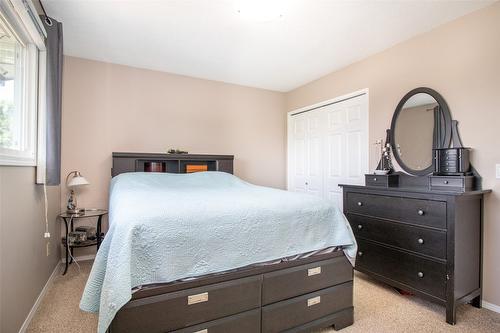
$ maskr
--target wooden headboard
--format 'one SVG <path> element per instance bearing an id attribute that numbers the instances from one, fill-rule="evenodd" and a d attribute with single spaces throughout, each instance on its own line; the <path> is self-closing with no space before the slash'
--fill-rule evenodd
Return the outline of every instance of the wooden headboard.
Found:
<path id="1" fill-rule="evenodd" d="M 112 152 L 112 166 L 111 173 L 112 177 L 127 172 L 143 172 L 154 171 L 174 173 L 184 173 L 197 170 L 218 171 L 233 173 L 233 165 L 234 155 L 215 155 L 193 154 L 171 154 L 149 153 Z"/>

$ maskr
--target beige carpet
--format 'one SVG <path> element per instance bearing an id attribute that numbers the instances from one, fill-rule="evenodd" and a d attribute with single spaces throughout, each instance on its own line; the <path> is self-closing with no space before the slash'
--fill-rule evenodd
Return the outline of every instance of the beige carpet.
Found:
<path id="1" fill-rule="evenodd" d="M 445 311 L 444 307 L 414 297 L 402 296 L 389 287 L 376 282 L 361 274 L 357 273 L 355 277 L 354 290 L 355 324 L 341 331 L 346 333 L 353 332 L 373 333 L 408 332 L 500 332 L 500 314 L 484 309 L 477 309 L 467 305 L 460 306 L 458 312 L 458 323 L 455 327 L 445 323 Z M 78 305 L 83 288 L 91 267 L 91 262 L 81 262 L 81 272 L 72 264 L 66 276 L 58 276 L 43 301 L 28 329 L 29 333 L 65 333 L 69 332 L 84 333 L 96 331 L 97 316 L 79 310 Z M 333 330 L 324 330 L 320 333 L 333 332 Z"/>

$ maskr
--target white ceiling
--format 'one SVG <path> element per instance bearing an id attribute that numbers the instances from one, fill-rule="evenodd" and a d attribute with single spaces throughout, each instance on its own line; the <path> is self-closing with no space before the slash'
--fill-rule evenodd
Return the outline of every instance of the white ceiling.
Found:
<path id="1" fill-rule="evenodd" d="M 49 15 L 63 22 L 64 36 L 64 52 L 68 55 L 244 85 L 280 91 L 288 91 L 428 30 L 490 4 L 495 1 L 398 1 L 256 0 L 128 0 L 42 0 Z M 247 4 L 257 4 L 256 11 L 245 11 Z"/>

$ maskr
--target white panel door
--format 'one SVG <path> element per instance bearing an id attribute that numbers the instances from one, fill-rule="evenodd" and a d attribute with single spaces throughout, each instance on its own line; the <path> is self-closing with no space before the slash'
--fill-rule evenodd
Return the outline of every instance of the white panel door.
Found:
<path id="1" fill-rule="evenodd" d="M 288 168 L 289 176 L 289 182 L 288 186 L 289 190 L 300 192 L 306 192 L 306 187 L 307 147 L 308 145 L 307 140 L 308 118 L 306 113 L 292 117 L 288 125 L 288 134 L 289 138 L 288 142 L 289 146 Z"/>
<path id="2" fill-rule="evenodd" d="M 324 144 L 324 120 L 323 122 L 324 113 L 319 110 L 306 112 L 308 121 L 307 141 L 306 182 L 306 192 L 322 197 L 324 196 L 324 173 L 323 166 Z"/>
<path id="3" fill-rule="evenodd" d="M 334 201 L 342 208 L 342 189 L 337 185 L 342 184 L 364 184 L 364 175 L 368 170 L 368 113 L 367 94 L 323 107 L 327 116 L 326 125 L 326 132 L 327 142 L 325 158 L 325 193 L 327 198 Z"/>
<path id="4" fill-rule="evenodd" d="M 324 114 L 317 111 L 312 111 L 295 115 L 290 119 L 288 128 L 289 134 L 289 181 L 288 188 L 293 191 L 310 193 L 322 197 L 324 196 L 324 172 L 323 168 L 324 142 Z"/>
<path id="5" fill-rule="evenodd" d="M 364 184 L 364 175 L 368 170 L 368 99 L 366 93 L 355 97 L 349 98 L 338 102 L 334 101 L 324 106 L 317 107 L 313 110 L 290 115 L 288 125 L 288 189 L 294 191 L 307 192 L 333 201 L 342 209 L 342 189 L 337 185 L 342 184 Z"/>

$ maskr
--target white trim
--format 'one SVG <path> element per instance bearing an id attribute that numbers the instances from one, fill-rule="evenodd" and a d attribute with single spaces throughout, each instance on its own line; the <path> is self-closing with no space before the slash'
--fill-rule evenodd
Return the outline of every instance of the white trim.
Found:
<path id="1" fill-rule="evenodd" d="M 36 166 L 37 121 L 38 75 L 38 67 L 39 49 L 35 40 L 31 33 L 26 30 L 27 25 L 32 24 L 31 18 L 27 21 L 29 15 L 27 11 L 33 6 L 26 0 L 13 0 L 11 1 L 0 1 L 0 8 L 2 15 L 2 20 L 11 32 L 24 47 L 22 58 L 23 66 L 21 75 L 18 79 L 22 79 L 23 86 L 20 95 L 22 99 L 17 106 L 21 115 L 21 128 L 20 149 L 11 149 L 0 147 L 0 165 Z M 44 41 L 38 34 L 38 39 L 40 39 L 43 45 Z M 22 11 L 21 15 L 18 10 Z"/>
<path id="2" fill-rule="evenodd" d="M 500 313 L 500 306 L 492 303 L 487 302 L 483 300 L 482 303 L 482 307 L 489 310 L 499 313 Z"/>
<path id="3" fill-rule="evenodd" d="M 16 13 L 20 23 L 22 24 L 26 32 L 30 37 L 35 45 L 41 50 L 45 50 L 45 39 L 47 35 L 46 31 L 31 0 L 9 0 Z"/>
<path id="4" fill-rule="evenodd" d="M 86 255 L 82 256 L 74 257 L 75 260 L 79 262 L 82 261 L 86 261 L 95 259 L 96 254 L 92 254 L 90 255 Z M 63 258 L 61 259 L 61 263 L 65 264 L 67 259 Z M 63 254 L 64 256 L 64 253 Z"/>
<path id="5" fill-rule="evenodd" d="M 305 112 L 342 101 L 362 95 L 366 95 L 367 99 L 367 122 L 366 126 L 367 130 L 367 143 L 368 169 L 370 164 L 369 143 L 369 127 L 370 121 L 369 92 L 369 88 L 365 88 L 360 90 L 356 91 L 327 100 L 323 101 L 307 106 L 287 112 L 287 130 L 286 137 L 287 135 L 286 158 L 287 161 L 286 166 L 286 189 L 289 190 L 290 180 L 289 166 L 291 165 L 289 150 L 291 138 L 289 134 L 291 125 L 291 117 L 296 114 Z"/>
<path id="6" fill-rule="evenodd" d="M 357 91 L 336 97 L 332 99 L 327 100 L 311 105 L 307 106 L 287 112 L 288 115 L 292 115 L 298 113 L 307 111 L 321 107 L 326 105 L 331 104 L 360 95 L 365 94 L 369 97 L 369 90 L 370 89 L 366 88 Z"/>
<path id="7" fill-rule="evenodd" d="M 49 288 L 52 285 L 55 278 L 59 273 L 60 263 L 58 262 L 48 280 L 43 288 L 40 293 L 29 313 L 22 325 L 19 331 L 19 333 L 25 333 L 30 323 L 39 307 Z"/>

